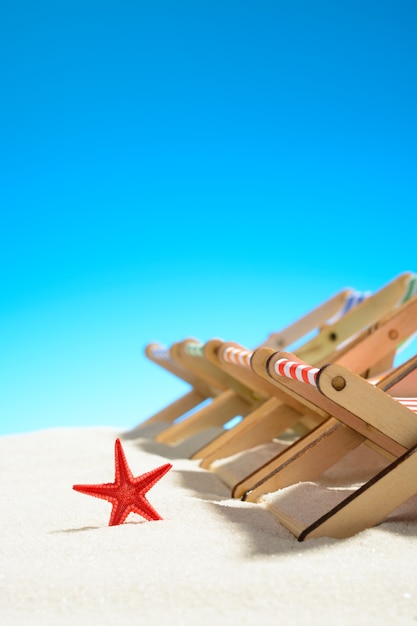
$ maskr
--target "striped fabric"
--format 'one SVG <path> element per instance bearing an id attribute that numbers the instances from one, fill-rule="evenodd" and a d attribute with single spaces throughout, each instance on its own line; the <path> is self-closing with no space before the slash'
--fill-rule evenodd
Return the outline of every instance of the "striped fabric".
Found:
<path id="1" fill-rule="evenodd" d="M 402 404 L 415 413 L 417 413 L 417 398 L 416 398 L 397 397 L 393 398 Z"/>
<path id="2" fill-rule="evenodd" d="M 281 358 L 276 361 L 274 365 L 274 370 L 278 375 L 302 382 L 309 384 L 313 386 L 317 386 L 316 381 L 317 375 L 320 370 L 318 368 L 310 366 L 301 362 L 292 361 L 286 358 Z M 417 414 L 417 398 L 407 397 L 395 397 L 393 398 L 413 412 Z"/>
<path id="3" fill-rule="evenodd" d="M 198 342 L 190 342 L 185 345 L 185 351 L 188 355 L 193 356 L 199 356 L 199 357 L 203 356 L 203 344 Z"/>
<path id="4" fill-rule="evenodd" d="M 417 275 L 412 275 L 409 280 L 406 292 L 403 297 L 400 301 L 399 305 L 403 304 L 417 294 Z M 409 338 L 404 340 L 397 348 L 397 353 L 399 354 L 404 350 L 416 339 L 417 333 L 413 333 Z"/>
<path id="5" fill-rule="evenodd" d="M 302 362 L 292 361 L 286 358 L 281 358 L 276 361 L 274 365 L 274 370 L 278 375 L 300 381 L 311 385 L 316 386 L 316 378 L 320 368 L 313 367 L 303 363 Z"/>
<path id="6" fill-rule="evenodd" d="M 372 295 L 372 292 L 368 291 L 363 292 L 361 291 L 353 290 L 344 303 L 340 311 L 326 323 L 330 324 L 334 323 L 352 309 Z M 412 274 L 409 278 L 405 293 L 398 302 L 398 306 L 408 301 L 412 297 L 417 294 L 417 274 Z"/>
<path id="7" fill-rule="evenodd" d="M 246 350 L 232 347 L 228 347 L 222 352 L 223 360 L 227 362 L 235 365 L 239 365 L 250 369 L 250 362 L 253 352 Z"/>
<path id="8" fill-rule="evenodd" d="M 410 298 L 417 294 L 417 274 L 416 276 L 415 274 L 410 276 L 406 291 L 400 302 L 400 304 L 407 302 Z"/>
<path id="9" fill-rule="evenodd" d="M 356 306 L 372 295 L 371 291 L 363 292 L 355 290 L 351 290 L 351 292 L 343 304 L 341 308 L 337 313 L 327 320 L 327 325 L 331 325 L 335 323 L 340 319 L 347 313 Z"/>
<path id="10" fill-rule="evenodd" d="M 166 347 L 160 346 L 152 346 L 149 351 L 150 351 L 151 356 L 157 360 L 171 360 L 170 354 L 168 349 Z"/>
<path id="11" fill-rule="evenodd" d="M 366 292 L 354 291 L 346 300 L 343 307 L 339 313 L 337 317 L 342 317 L 350 310 L 355 306 L 362 302 L 371 295 L 371 292 Z"/>

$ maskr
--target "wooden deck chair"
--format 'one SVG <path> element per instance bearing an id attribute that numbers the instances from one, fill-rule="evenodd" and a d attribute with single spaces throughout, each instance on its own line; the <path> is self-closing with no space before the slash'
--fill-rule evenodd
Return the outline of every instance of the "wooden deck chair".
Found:
<path id="1" fill-rule="evenodd" d="M 368 335 L 376 330 L 378 324 L 388 323 L 390 315 L 402 306 L 389 310 L 387 297 L 395 280 L 353 310 L 344 318 L 340 319 L 323 332 L 328 337 L 337 337 L 339 341 L 339 348 L 335 350 L 333 344 L 327 343 L 327 353 L 325 341 L 319 342 L 320 335 L 297 350 L 297 356 L 306 357 L 318 367 L 326 362 L 347 362 L 353 370 L 366 377 L 385 370 L 391 367 L 399 343 L 385 344 L 385 351 L 379 360 L 373 353 L 365 355 L 366 348 L 359 347 Z M 276 389 L 262 387 L 268 394 L 264 402 L 247 415 L 242 421 L 231 429 L 227 430 L 195 452 L 192 458 L 201 460 L 201 466 L 208 469 L 214 461 L 234 454 L 248 448 L 270 441 L 288 428 L 301 423 L 309 429 L 321 419 L 319 413 L 313 422 L 311 417 L 307 419 L 284 399 L 277 398 Z M 256 385 L 256 376 L 250 371 L 250 363 L 253 352 L 245 350 L 236 344 L 212 340 L 204 348 L 209 358 L 220 363 L 227 372 L 250 378 L 250 385 Z M 410 276 L 399 302 L 406 300 L 412 292 L 409 288 L 411 282 L 415 286 L 415 276 Z M 362 323 L 365 330 L 359 332 Z M 391 299 L 390 306 L 395 306 Z"/>
<path id="2" fill-rule="evenodd" d="M 318 397 L 317 392 L 312 390 L 297 390 L 297 385 L 281 383 L 277 381 L 282 394 L 282 388 L 292 393 L 293 402 L 300 402 L 300 407 L 304 404 L 307 411 L 322 411 L 323 420 L 316 428 L 286 447 L 235 485 L 233 492 L 233 497 L 240 497 L 244 500 L 255 501 L 266 492 L 273 491 L 292 484 L 306 476 L 312 477 L 318 476 L 328 469 L 331 465 L 348 451 L 355 449 L 363 440 L 349 430 L 346 436 L 346 429 L 340 427 L 339 423 L 331 417 L 335 407 L 330 403 L 322 398 Z M 308 366 L 287 353 L 280 353 L 280 358 L 287 361 L 290 356 L 299 368 Z M 322 454 L 322 446 L 327 442 L 331 442 L 332 453 Z M 382 385 L 386 382 L 384 377 L 378 385 Z M 316 373 L 320 369 L 308 367 Z M 321 440 L 321 446 L 317 445 L 317 440 Z M 334 444 L 339 440 L 339 448 Z M 255 367 L 261 367 L 259 362 Z M 257 357 L 264 357 L 259 353 Z"/>
<path id="3" fill-rule="evenodd" d="M 153 436 L 208 399 L 216 397 L 223 388 L 212 384 L 208 384 L 206 379 L 201 377 L 196 369 L 190 362 L 184 363 L 184 359 L 179 359 L 179 348 L 177 342 L 169 348 L 164 347 L 157 343 L 150 343 L 145 348 L 145 354 L 149 360 L 171 373 L 190 385 L 191 389 L 177 400 L 147 419 L 124 435 L 130 437 L 149 435 Z M 268 337 L 261 345 L 266 345 L 276 349 L 283 349 L 318 329 L 322 328 L 345 314 L 366 298 L 368 294 L 347 287 L 336 294 L 281 331 L 272 333 Z M 199 344 L 198 340 L 194 340 L 195 345 Z M 187 340 L 188 345 L 193 340 Z"/>
<path id="4" fill-rule="evenodd" d="M 207 381 L 198 376 L 197 372 L 191 371 L 183 366 L 174 358 L 172 354 L 177 349 L 175 344 L 169 349 L 162 346 L 156 343 L 151 343 L 146 346 L 145 351 L 146 356 L 152 361 L 190 385 L 191 389 L 182 396 L 161 410 L 132 429 L 124 433 L 124 438 L 133 438 L 141 436 L 153 436 L 181 416 L 190 411 L 210 397 L 214 397 L 223 390 L 215 386 L 209 385 Z"/>
<path id="5" fill-rule="evenodd" d="M 364 328 L 369 328 L 377 322 L 381 315 L 390 310 L 403 299 L 408 290 L 410 281 L 414 280 L 414 274 L 406 273 L 396 278 L 375 294 L 369 297 L 347 313 L 340 319 L 321 330 L 318 335 L 305 344 L 303 353 L 307 354 L 313 359 L 317 357 L 322 360 L 334 351 L 335 346 L 345 344 Z M 277 401 L 268 382 L 255 375 L 249 368 L 232 367 L 216 359 L 212 351 L 220 340 L 212 340 L 203 346 L 195 347 L 199 349 L 199 353 L 205 356 L 215 364 L 248 388 L 249 393 L 255 396 L 255 402 L 252 406 L 251 416 L 256 411 L 270 414 L 277 410 Z M 208 427 L 224 424 L 237 413 L 219 413 L 216 408 L 216 403 L 220 403 L 222 396 L 218 396 L 214 402 L 200 411 L 195 412 L 184 420 L 175 424 L 156 435 L 156 440 L 162 443 L 174 445 Z M 193 454 L 190 458 L 201 458 L 210 452 L 210 442 Z M 286 407 L 287 417 L 291 422 L 298 421 L 299 414 L 296 421 L 292 407 Z M 214 438 L 213 446 L 217 448 L 218 438 Z"/>
<path id="6" fill-rule="evenodd" d="M 306 352 L 313 358 L 318 356 L 327 357 L 336 344 L 345 342 L 350 338 L 351 334 L 371 321 L 374 323 L 378 312 L 390 309 L 398 299 L 401 293 L 403 298 L 413 274 L 406 274 L 397 278 L 370 299 L 369 303 L 363 303 L 364 308 L 360 315 L 354 314 L 355 309 L 341 319 L 346 320 L 343 324 L 336 322 L 327 328 L 328 332 L 321 331 L 320 335 L 306 344 L 312 349 L 312 353 Z M 221 412 L 217 411 L 216 403 L 221 404 L 223 398 L 219 397 L 213 405 L 196 412 L 185 420 L 172 426 L 156 436 L 157 441 L 173 445 L 191 436 L 202 430 L 215 424 L 219 426 L 234 416 L 232 412 L 225 414 L 222 407 Z M 265 400 L 271 395 L 270 390 L 265 389 L 265 384 L 261 382 L 249 372 L 235 370 L 232 374 L 257 394 L 257 404 L 259 404 L 259 396 Z M 213 341 L 208 343 L 201 352 L 201 346 L 195 346 L 196 351 L 200 350 L 200 354 L 206 354 L 206 350 L 213 347 Z M 230 398 L 228 398 L 227 406 L 231 409 Z M 268 407 L 262 406 L 263 413 Z M 207 451 L 204 446 L 202 450 Z M 295 417 L 291 416 L 292 421 Z"/>
<path id="7" fill-rule="evenodd" d="M 266 348 L 255 351 L 250 365 L 259 376 L 268 380 L 273 384 L 277 398 L 283 399 L 292 406 L 298 407 L 299 412 L 321 416 L 320 425 L 315 430 L 296 441 L 261 465 L 236 482 L 232 490 L 232 496 L 254 501 L 267 491 L 273 491 L 287 484 L 291 484 L 300 478 L 298 460 L 306 447 L 314 446 L 318 437 L 328 436 L 331 424 L 325 421 L 332 416 L 333 406 L 318 393 L 316 389 L 284 375 L 276 363 L 294 362 L 302 369 L 308 366 L 297 357 L 284 352 L 275 352 Z M 399 344 L 415 333 L 417 326 L 417 294 L 387 317 L 374 332 L 334 362 L 347 368 L 352 372 L 361 373 L 358 364 L 365 366 L 374 358 L 381 359 L 385 353 L 390 353 L 392 343 Z M 333 458 L 328 453 L 315 460 L 311 455 L 312 467 L 320 474 L 333 462 Z M 384 388 L 401 370 L 393 367 L 376 384 Z M 358 439 L 353 435 L 349 445 L 355 447 Z M 346 441 L 340 443 L 342 452 L 349 446 Z M 317 454 L 320 448 L 316 446 L 314 450 Z M 317 373 L 317 368 L 308 367 Z M 305 461 L 301 470 L 307 467 Z M 285 464 L 285 470 L 281 470 Z"/>
<path id="8" fill-rule="evenodd" d="M 311 389 L 313 394 L 322 398 L 322 406 L 327 406 L 333 416 L 308 437 L 309 441 L 301 441 L 281 456 L 281 463 L 275 470 L 275 478 L 278 477 L 279 489 L 274 493 L 263 497 L 271 499 L 269 509 L 300 541 L 314 537 L 328 536 L 340 538 L 349 536 L 383 521 L 387 516 L 417 492 L 416 474 L 417 470 L 417 355 L 396 368 L 375 385 L 340 365 L 332 364 L 319 369 L 300 363 L 292 362 L 280 354 L 269 366 L 269 372 L 295 379 L 296 385 Z M 347 489 L 331 489 L 320 487 L 312 481 L 363 443 L 388 460 L 385 466 L 368 478 L 362 485 Z M 304 511 L 299 510 L 299 497 L 294 510 L 295 494 L 307 486 Z M 323 499 L 324 491 L 329 498 Z M 255 501 L 259 502 L 259 492 Z"/>

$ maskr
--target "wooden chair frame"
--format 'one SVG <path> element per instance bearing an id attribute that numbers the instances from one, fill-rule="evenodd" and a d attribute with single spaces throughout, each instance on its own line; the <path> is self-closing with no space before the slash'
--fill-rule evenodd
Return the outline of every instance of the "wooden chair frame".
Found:
<path id="1" fill-rule="evenodd" d="M 262 380 L 248 368 L 233 368 L 216 357 L 215 352 L 220 340 L 212 340 L 203 346 L 203 356 L 210 360 L 218 368 L 247 386 L 249 393 L 256 394 L 256 402 L 252 407 L 246 406 L 244 412 L 236 410 L 237 392 L 229 389 L 225 398 L 222 394 L 207 406 L 194 412 L 184 420 L 172 425 L 155 436 L 156 440 L 164 444 L 174 445 L 210 427 L 223 425 L 235 416 L 241 414 L 244 418 L 260 410 L 263 416 L 267 415 L 276 420 L 277 402 L 268 381 Z M 320 365 L 334 353 L 335 347 L 345 344 L 352 340 L 352 335 L 357 336 L 364 327 L 370 331 L 384 313 L 392 310 L 404 297 L 407 292 L 410 281 L 414 279 L 414 274 L 404 273 L 393 280 L 376 293 L 369 297 L 332 324 L 324 328 L 312 339 L 306 342 L 298 352 L 315 362 L 317 356 L 320 360 L 316 363 Z M 207 457 L 223 444 L 222 438 L 230 438 L 230 431 L 227 430 L 190 456 L 194 459 L 201 459 L 203 468 Z M 287 408 L 288 417 L 292 422 L 296 421 L 292 408 Z M 377 364 L 382 368 L 388 367 L 386 355 L 384 363 Z M 196 363 L 201 355 L 192 357 Z M 279 411 L 283 410 L 280 402 Z M 389 358 L 393 359 L 394 351 Z M 187 344 L 183 345 L 184 350 Z"/>
<path id="2" fill-rule="evenodd" d="M 300 466 L 297 460 L 306 448 L 310 448 L 311 462 L 309 471 L 316 471 L 318 476 L 333 463 L 333 457 L 327 454 L 321 454 L 320 449 L 316 444 L 318 438 L 326 439 L 331 432 L 334 442 L 336 435 L 341 437 L 341 451 L 345 450 L 350 445 L 352 449 L 362 441 L 350 432 L 351 442 L 344 441 L 339 422 L 331 421 L 334 410 L 338 408 L 317 392 L 317 388 L 277 375 L 274 366 L 281 357 L 301 361 L 292 355 L 284 352 L 274 352 L 263 347 L 255 352 L 250 365 L 259 376 L 268 380 L 274 387 L 277 398 L 283 398 L 293 406 L 297 406 L 301 413 L 306 412 L 321 416 L 320 424 L 313 430 L 236 483 L 232 490 L 233 497 L 255 501 L 264 493 L 287 486 L 301 479 L 301 474 L 297 473 L 307 467 L 306 461 Z M 363 366 L 373 358 L 382 359 L 385 352 L 390 352 L 392 342 L 397 345 L 415 333 L 417 326 L 417 295 L 389 315 L 375 331 L 345 355 L 343 359 L 335 360 L 334 365 L 341 365 L 352 372 L 361 373 L 357 366 L 361 358 Z M 400 366 L 389 371 L 377 382 L 377 386 L 386 389 L 403 371 Z M 398 454 L 405 451 L 395 448 L 392 452 Z M 316 456 L 313 460 L 313 449 Z"/>
<path id="3" fill-rule="evenodd" d="M 222 384 L 213 384 L 213 380 L 207 380 L 207 376 L 201 377 L 200 365 L 195 361 L 185 358 L 185 353 L 180 346 L 181 342 L 176 342 L 169 348 L 165 348 L 158 343 L 152 342 L 145 347 L 145 354 L 149 360 L 178 377 L 191 386 L 191 390 L 141 423 L 125 435 L 129 437 L 134 437 L 152 431 L 149 427 L 155 425 L 159 427 L 160 431 L 167 428 L 183 415 L 193 410 L 208 399 L 216 398 L 220 392 L 225 390 Z M 281 331 L 271 333 L 262 345 L 267 345 L 276 349 L 283 349 L 317 329 L 325 327 L 329 320 L 336 319 L 346 313 L 366 296 L 357 292 L 351 288 L 345 288 L 316 307 Z M 187 345 L 193 342 L 200 343 L 195 339 L 185 339 Z M 219 402 L 219 409 L 223 402 Z M 232 400 L 228 403 L 233 406 Z M 238 402 L 235 409 L 238 410 Z"/>
<path id="4" fill-rule="evenodd" d="M 358 306 L 348 314 L 346 324 L 343 317 L 325 331 L 332 338 L 336 335 L 344 345 L 336 351 L 327 336 L 327 355 L 317 337 L 310 341 L 311 351 L 307 345 L 296 352 L 298 358 L 305 357 L 317 367 L 327 362 L 339 362 L 345 364 L 355 372 L 367 377 L 385 370 L 391 367 L 399 341 L 393 340 L 382 342 L 382 330 L 378 335 L 377 341 L 369 342 L 368 336 L 376 331 L 379 326 L 388 324 L 398 313 L 399 309 L 391 309 L 384 318 L 376 317 L 386 312 L 388 303 L 393 307 L 394 303 L 387 298 L 393 285 L 397 286 L 395 281 Z M 231 429 L 227 430 L 195 452 L 191 458 L 200 460 L 201 466 L 208 469 L 213 462 L 251 447 L 270 441 L 285 430 L 301 422 L 309 430 L 324 418 L 323 414 L 318 411 L 306 419 L 299 406 L 291 402 L 285 393 L 279 397 L 275 388 L 263 386 L 262 390 L 268 394 L 263 401 L 238 424 Z M 250 358 L 241 359 L 240 364 L 229 362 L 225 357 L 229 350 L 234 350 L 239 354 L 246 352 L 237 344 L 213 340 L 205 345 L 204 351 L 208 358 L 217 363 L 227 372 L 250 380 L 249 384 L 253 386 L 259 384 L 252 372 L 248 373 Z M 348 342 L 349 333 L 358 328 L 361 318 L 365 329 Z M 408 328 L 403 324 L 401 331 L 402 335 L 409 336 Z M 318 352 L 321 360 L 317 362 L 313 360 Z M 269 385 L 270 379 L 260 376 Z M 269 347 L 260 349 L 269 350 L 268 354 L 273 352 Z M 374 347 L 378 342 L 380 347 L 375 351 Z M 390 324 L 398 324 L 394 320 Z M 256 354 L 258 349 L 250 354 Z M 194 419 L 198 421 L 198 414 Z"/>
<path id="5" fill-rule="evenodd" d="M 322 396 L 324 404 L 331 406 L 334 417 L 326 421 L 324 427 L 310 433 L 310 441 L 297 446 L 297 453 L 290 445 L 292 456 L 284 460 L 285 452 L 281 458 L 282 464 L 274 470 L 276 476 L 287 474 L 280 482 L 280 488 L 293 484 L 312 480 L 361 443 L 365 443 L 390 460 L 388 465 L 347 496 L 343 498 L 314 520 L 307 523 L 275 506 L 273 512 L 282 523 L 301 541 L 309 538 L 327 536 L 339 538 L 347 537 L 381 522 L 393 511 L 417 492 L 416 474 L 417 468 L 417 417 L 414 411 L 407 407 L 403 398 L 394 398 L 391 394 L 400 391 L 409 393 L 415 391 L 417 384 L 417 355 L 394 370 L 379 383 L 375 385 L 337 364 L 328 365 L 318 371 L 315 392 Z"/>

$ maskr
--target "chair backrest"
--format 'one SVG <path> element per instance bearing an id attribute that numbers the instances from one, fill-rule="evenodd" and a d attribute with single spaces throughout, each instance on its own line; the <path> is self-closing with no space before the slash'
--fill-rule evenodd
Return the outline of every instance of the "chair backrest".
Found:
<path id="1" fill-rule="evenodd" d="M 345 315 L 328 326 L 319 335 L 297 350 L 297 355 L 306 362 L 320 363 L 337 347 L 341 348 L 348 342 L 352 341 L 360 331 L 376 323 L 394 309 L 400 306 L 414 295 L 417 283 L 415 273 L 405 272 L 392 280 L 386 285 L 350 310 Z"/>
<path id="2" fill-rule="evenodd" d="M 332 323 L 323 327 L 319 334 L 296 350 L 296 354 L 300 359 L 316 365 L 323 363 L 339 350 L 341 354 L 351 349 L 355 342 L 361 343 L 360 333 L 364 331 L 371 332 L 377 324 L 394 310 L 400 307 L 411 298 L 417 287 L 416 275 L 412 273 L 404 273 L 394 279 L 374 294 L 358 300 L 355 307 L 350 307 L 345 314 Z M 229 365 L 249 367 L 253 351 L 248 351 L 237 343 L 229 342 L 222 343 L 217 340 L 216 346 L 218 359 L 225 369 L 230 372 Z M 209 358 L 215 359 L 216 355 L 213 344 L 207 354 Z M 398 346 L 393 344 L 393 354 Z M 379 360 L 375 358 L 373 365 Z"/>
<path id="3" fill-rule="evenodd" d="M 272 333 L 262 345 L 270 345 L 278 349 L 283 349 L 295 341 L 299 340 L 306 334 L 325 325 L 332 319 L 338 319 L 366 297 L 368 293 L 363 293 L 350 288 L 345 288 L 313 309 L 281 331 Z M 199 380 L 193 369 L 192 363 L 188 362 L 186 366 L 178 362 L 178 355 L 175 342 L 169 347 L 165 347 L 160 344 L 153 342 L 145 346 L 145 354 L 148 359 L 192 385 L 198 384 Z M 202 343 L 195 339 L 188 339 L 187 344 L 187 351 L 188 355 L 202 356 Z"/>
<path id="4" fill-rule="evenodd" d="M 370 295 L 370 292 L 361 292 L 349 288 L 341 291 L 334 296 L 291 324 L 281 331 L 271 333 L 265 341 L 258 347 L 265 346 L 280 350 L 290 346 L 295 342 L 315 331 L 319 331 L 325 326 L 334 323 L 345 315 L 358 304 L 359 304 Z"/>

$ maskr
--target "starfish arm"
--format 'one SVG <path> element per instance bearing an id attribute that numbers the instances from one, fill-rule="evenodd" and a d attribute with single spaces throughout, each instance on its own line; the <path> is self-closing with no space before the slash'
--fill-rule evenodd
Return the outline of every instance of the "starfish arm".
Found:
<path id="1" fill-rule="evenodd" d="M 115 483 L 120 484 L 124 483 L 129 482 L 133 479 L 133 475 L 130 469 L 123 449 L 119 438 L 117 438 L 115 444 Z"/>
<path id="2" fill-rule="evenodd" d="M 73 489 L 78 492 L 88 495 L 107 500 L 113 502 L 117 497 L 117 486 L 113 483 L 106 483 L 104 484 L 99 484 L 73 485 Z"/>
<path id="3" fill-rule="evenodd" d="M 113 503 L 113 505 L 108 526 L 113 526 L 122 524 L 133 510 L 134 504 L 128 504 L 118 500 Z"/>
<path id="4" fill-rule="evenodd" d="M 109 523 L 109 526 L 119 525 L 123 523 L 130 513 L 135 513 L 149 521 L 153 521 L 162 520 L 162 518 L 146 498 L 145 496 L 140 496 L 129 502 L 119 501 L 114 501 Z"/>
<path id="5" fill-rule="evenodd" d="M 142 495 L 140 505 L 140 510 L 135 507 L 134 512 L 135 512 L 142 516 L 149 521 L 155 521 L 163 519 L 146 498 L 146 497 Z"/>
<path id="6" fill-rule="evenodd" d="M 139 493 L 144 494 L 148 491 L 172 468 L 172 464 L 167 463 L 152 470 L 138 477 L 134 478 L 132 482 L 136 485 L 135 486 Z"/>

